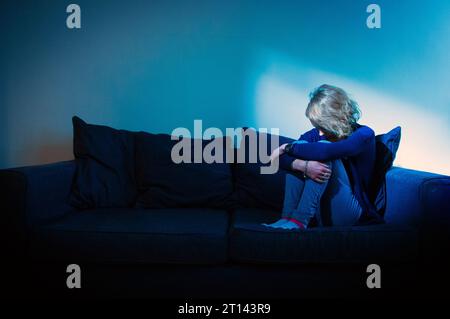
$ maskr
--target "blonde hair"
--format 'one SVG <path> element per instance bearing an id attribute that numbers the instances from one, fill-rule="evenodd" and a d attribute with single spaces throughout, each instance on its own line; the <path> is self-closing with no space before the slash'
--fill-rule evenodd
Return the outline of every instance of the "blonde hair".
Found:
<path id="1" fill-rule="evenodd" d="M 353 131 L 357 122 L 360 118 L 361 114 L 360 110 L 356 101 L 352 100 L 343 89 L 325 84 L 317 88 L 312 92 L 310 94 L 310 99 L 305 114 L 314 126 L 324 132 L 328 136 L 339 139 L 345 138 L 352 134 Z"/>

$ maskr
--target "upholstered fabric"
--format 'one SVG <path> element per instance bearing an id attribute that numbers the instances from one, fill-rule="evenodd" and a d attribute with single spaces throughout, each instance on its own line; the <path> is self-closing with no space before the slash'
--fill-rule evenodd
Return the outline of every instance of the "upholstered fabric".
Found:
<path id="1" fill-rule="evenodd" d="M 376 157 L 372 180 L 369 190 L 369 197 L 372 203 L 374 203 L 376 210 L 382 217 L 385 212 L 387 200 L 386 185 L 386 174 L 392 166 L 395 159 L 397 150 L 398 150 L 401 138 L 401 127 L 397 127 L 384 134 L 380 134 L 376 136 Z"/>
<path id="2" fill-rule="evenodd" d="M 208 146 L 211 141 L 203 140 L 183 139 L 184 146 L 182 151 L 191 153 L 185 157 L 189 162 L 175 163 L 172 158 L 172 149 L 180 141 L 171 139 L 171 135 L 163 134 L 154 134 L 139 132 L 136 136 L 136 175 L 139 193 L 136 207 L 155 208 L 182 207 L 195 207 L 228 208 L 232 205 L 232 198 L 233 188 L 231 167 L 225 160 L 227 143 L 222 144 L 222 151 L 221 162 L 206 163 L 202 157 L 203 149 Z M 199 158 L 194 158 L 194 152 L 197 146 L 200 151 Z M 218 146 L 227 139 L 216 139 Z M 199 163 L 193 161 L 197 159 Z"/>
<path id="3" fill-rule="evenodd" d="M 27 228 L 38 224 L 45 223 L 74 210 L 67 202 L 75 169 L 75 161 L 66 161 L 50 164 L 24 167 L 2 170 L 0 170 L 0 211 L 14 222 L 19 227 L 23 227 Z"/>
<path id="4" fill-rule="evenodd" d="M 425 213 L 421 222 L 422 236 L 423 256 L 426 261 L 432 264 L 441 262 L 445 259 L 450 262 L 449 248 L 450 244 L 450 177 L 447 178 L 439 176 L 426 180 L 421 186 L 420 197 L 422 206 Z"/>
<path id="5" fill-rule="evenodd" d="M 285 177 L 286 171 L 280 168 L 276 174 L 261 174 L 261 167 L 269 165 L 262 162 L 258 152 L 256 163 L 251 163 L 249 154 L 252 144 L 248 142 L 248 138 L 243 138 L 237 154 L 243 154 L 242 158 L 245 159 L 245 163 L 238 163 L 234 165 L 235 187 L 235 191 L 238 201 L 239 207 L 249 207 L 273 209 L 281 211 L 284 197 Z M 274 148 L 285 143 L 291 143 L 293 139 L 275 135 L 257 132 L 252 129 L 248 129 L 246 134 L 250 135 L 254 133 L 258 141 L 258 146 L 262 140 L 266 146 L 265 153 L 268 157 Z M 276 141 L 279 143 L 273 146 L 271 141 Z"/>
<path id="6" fill-rule="evenodd" d="M 450 177 L 436 176 L 428 179 L 421 184 L 420 197 L 423 207 L 426 212 L 424 220 L 427 224 L 434 225 L 438 228 L 441 227 L 446 227 L 450 236 Z"/>
<path id="7" fill-rule="evenodd" d="M 134 133 L 123 130 L 118 130 L 105 126 L 88 124 L 77 117 L 73 117 L 74 140 L 73 145 L 74 154 L 76 161 L 76 172 L 74 177 L 70 199 L 70 203 L 77 208 L 83 209 L 105 207 L 128 207 L 134 205 L 137 194 L 134 172 Z"/>
<path id="8" fill-rule="evenodd" d="M 263 263 L 307 263 L 340 262 L 400 261 L 410 261 L 415 259 L 417 254 L 417 233 L 413 228 L 406 226 L 379 225 L 344 227 L 317 227 L 306 230 L 288 230 L 269 228 L 260 224 L 264 222 L 269 222 L 279 219 L 279 212 L 256 209 L 241 209 L 236 211 L 233 220 L 231 233 L 230 248 L 231 259 L 240 262 Z"/>
<path id="9" fill-rule="evenodd" d="M 448 187 L 444 183 L 450 179 L 450 177 L 432 173 L 396 167 L 394 167 L 386 173 L 386 187 L 387 201 L 386 210 L 384 218 L 387 224 L 398 224 L 411 225 L 417 227 L 421 225 L 428 214 L 432 211 L 442 211 L 444 215 L 446 211 L 441 209 L 445 208 L 445 197 L 449 198 Z M 435 192 L 438 188 L 441 196 L 434 202 L 428 202 L 428 206 L 424 206 L 423 196 L 423 192 L 427 190 L 427 184 L 433 179 L 440 179 L 444 182 L 430 185 L 434 185 Z M 439 218 L 433 221 L 439 223 Z"/>
<path id="10" fill-rule="evenodd" d="M 70 260 L 74 257 L 82 257 L 88 260 L 117 260 L 131 263 L 142 260 L 146 262 L 167 261 L 172 252 L 179 263 L 188 263 L 193 261 L 214 262 L 226 260 L 226 241 L 230 240 L 229 256 L 240 262 L 263 262 L 267 256 L 270 262 L 297 262 L 306 260 L 327 261 L 331 260 L 348 261 L 355 257 L 361 258 L 371 254 L 390 260 L 394 251 L 400 252 L 394 257 L 403 260 L 414 255 L 410 249 L 413 245 L 415 236 L 410 230 L 424 231 L 422 251 L 429 252 L 436 247 L 433 261 L 448 257 L 448 250 L 444 249 L 450 228 L 448 202 L 450 177 L 441 175 L 395 167 L 389 170 L 386 177 L 387 191 L 386 224 L 346 229 L 313 229 L 306 233 L 287 232 L 275 230 L 276 236 L 258 223 L 275 221 L 282 211 L 270 209 L 270 204 L 263 209 L 244 212 L 237 210 L 231 217 L 232 225 L 229 229 L 229 217 L 225 211 L 204 209 L 154 210 L 124 209 L 85 210 L 77 211 L 67 204 L 67 200 L 75 167 L 74 160 L 52 164 L 0 170 L 0 206 L 11 242 L 16 242 L 18 232 L 29 234 L 29 228 L 34 228 L 31 250 L 35 256 L 42 258 L 58 258 Z M 170 235 L 156 235 L 158 231 L 170 227 Z M 154 252 L 144 256 L 144 250 Z M 143 213 L 154 212 L 158 215 L 148 215 Z M 281 250 L 271 249 L 279 246 Z M 408 246 L 401 247 L 407 241 Z"/>
<path id="11" fill-rule="evenodd" d="M 202 209 L 160 209 L 156 210 L 125 208 L 88 210 L 69 214 L 54 222 L 35 228 L 32 233 L 31 243 L 34 256 L 39 259 L 60 260 L 70 260 L 80 262 L 158 263 L 213 264 L 225 262 L 227 258 L 227 238 L 228 216 L 226 211 Z"/>

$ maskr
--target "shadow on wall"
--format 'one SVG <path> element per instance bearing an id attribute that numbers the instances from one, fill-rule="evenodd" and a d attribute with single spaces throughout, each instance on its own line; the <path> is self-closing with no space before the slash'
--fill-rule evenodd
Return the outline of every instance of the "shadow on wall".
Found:
<path id="1" fill-rule="evenodd" d="M 395 163 L 396 166 L 450 175 L 450 148 L 447 147 L 450 136 L 450 130 L 447 118 L 438 112 L 434 113 L 431 105 L 420 104 L 416 101 L 408 101 L 403 98 L 390 96 L 380 90 L 355 80 L 335 74 L 325 72 L 286 56 L 273 52 L 267 51 L 254 60 L 258 64 L 254 67 L 262 71 L 252 80 L 254 84 L 253 109 L 254 127 L 275 127 L 280 128 L 280 134 L 297 138 L 303 132 L 312 128 L 311 124 L 304 114 L 308 101 L 308 94 L 314 88 L 324 83 L 335 85 L 344 88 L 360 105 L 362 112 L 361 124 L 365 124 L 373 128 L 376 134 L 385 133 L 399 124 L 402 128 L 402 139 Z M 431 140 L 429 132 L 436 132 Z"/>

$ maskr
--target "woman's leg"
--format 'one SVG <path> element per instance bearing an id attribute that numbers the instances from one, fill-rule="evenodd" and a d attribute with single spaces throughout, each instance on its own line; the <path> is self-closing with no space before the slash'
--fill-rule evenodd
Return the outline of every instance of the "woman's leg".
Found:
<path id="1" fill-rule="evenodd" d="M 293 212 L 297 207 L 302 196 L 305 185 L 305 178 L 301 177 L 288 173 L 285 178 L 285 188 L 283 208 L 281 218 L 290 218 Z"/>
<path id="2" fill-rule="evenodd" d="M 283 224 L 281 227 L 289 229 L 297 228 L 302 226 L 307 227 L 312 217 L 316 216 L 319 226 L 330 225 L 334 225 L 338 226 L 345 225 L 354 225 L 359 219 L 362 210 L 357 200 L 352 191 L 350 181 L 341 159 L 326 163 L 332 169 L 332 174 L 329 179 L 322 183 L 318 183 L 308 178 L 304 183 L 304 186 L 300 195 L 300 199 L 295 210 L 292 211 L 290 218 L 294 220 Z M 324 144 L 330 141 L 323 140 Z"/>
<path id="3" fill-rule="evenodd" d="M 311 219 L 315 216 L 319 226 L 329 225 L 334 225 L 338 226 L 355 224 L 359 218 L 362 210 L 358 202 L 351 189 L 351 185 L 346 170 L 341 160 L 336 160 L 326 163 L 332 170 L 331 178 L 322 183 L 316 182 L 309 178 L 305 180 L 292 174 L 286 174 L 285 194 L 282 214 L 282 218 L 276 222 L 265 226 L 279 227 L 290 229 L 302 227 L 307 228 Z M 324 140 L 320 142 L 330 143 Z M 289 219 L 295 219 L 291 222 Z"/>
<path id="4" fill-rule="evenodd" d="M 281 218 L 286 221 L 286 219 L 291 217 L 292 213 L 297 207 L 302 196 L 306 180 L 305 178 L 299 175 L 288 173 L 285 178 L 285 187 L 284 200 Z M 309 142 L 302 140 L 294 142 L 299 144 L 303 143 L 307 143 Z"/>
<path id="5" fill-rule="evenodd" d="M 292 213 L 297 207 L 302 194 L 305 182 L 302 177 L 298 177 L 291 173 L 287 173 L 285 179 L 285 188 L 284 201 L 281 219 L 271 224 L 264 224 L 262 225 L 273 227 L 279 227 L 287 222 L 289 217 L 290 218 Z"/>
<path id="6" fill-rule="evenodd" d="M 352 191 L 350 181 L 344 166 L 342 160 L 335 160 L 332 164 L 333 167 L 331 176 L 321 202 L 321 212 L 323 224 L 329 226 L 350 226 L 355 224 L 358 220 L 361 214 L 362 210 L 357 200 Z"/>
<path id="7" fill-rule="evenodd" d="M 285 187 L 284 200 L 281 218 L 277 221 L 271 224 L 264 223 L 261 225 L 272 227 L 280 227 L 289 221 L 288 218 L 290 218 L 292 213 L 297 207 L 303 191 L 305 180 L 301 177 L 295 175 L 291 173 L 287 173 L 285 177 Z M 296 143 L 307 143 L 307 141 L 300 140 Z"/>
<path id="8" fill-rule="evenodd" d="M 291 212 L 290 217 L 291 221 L 283 225 L 285 229 L 286 228 L 292 229 L 293 228 L 307 228 L 312 218 L 316 215 L 318 225 L 322 225 L 320 214 L 320 204 L 322 196 L 328 186 L 329 180 L 325 180 L 324 182 L 320 183 L 309 178 L 304 182 L 304 186 L 297 205 Z M 330 168 L 333 172 L 333 166 L 331 162 L 330 163 L 326 163 Z"/>
<path id="9" fill-rule="evenodd" d="M 335 160 L 326 164 L 331 168 L 332 172 L 330 179 L 322 183 L 317 183 L 310 179 L 306 181 L 299 203 L 296 209 L 292 212 L 291 217 L 302 224 L 307 227 L 312 217 L 316 216 L 319 226 L 350 226 L 355 224 L 358 220 L 361 214 L 362 210 L 357 200 L 352 191 L 350 181 L 344 166 L 342 160 Z M 298 228 L 293 222 L 282 224 L 282 228 Z"/>

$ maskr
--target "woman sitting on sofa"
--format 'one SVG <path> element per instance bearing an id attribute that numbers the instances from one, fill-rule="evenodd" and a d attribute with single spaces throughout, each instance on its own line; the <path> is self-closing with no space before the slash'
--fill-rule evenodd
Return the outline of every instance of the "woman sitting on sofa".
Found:
<path id="1" fill-rule="evenodd" d="M 348 226 L 356 224 L 375 222 L 380 222 L 381 218 L 368 198 L 368 190 L 375 163 L 375 137 L 374 132 L 371 128 L 357 123 L 360 117 L 360 111 L 356 102 L 350 98 L 345 91 L 340 88 L 329 85 L 321 85 L 310 94 L 310 100 L 306 110 L 306 115 L 315 128 L 300 136 L 299 140 L 289 144 L 283 144 L 272 152 L 271 159 L 280 158 L 280 166 L 290 170 L 286 177 L 284 204 L 281 219 L 271 224 L 262 224 L 269 227 L 288 229 L 306 229 L 309 225 L 314 216 L 319 226 Z"/>

